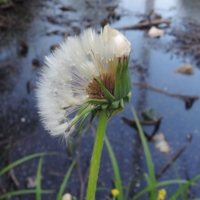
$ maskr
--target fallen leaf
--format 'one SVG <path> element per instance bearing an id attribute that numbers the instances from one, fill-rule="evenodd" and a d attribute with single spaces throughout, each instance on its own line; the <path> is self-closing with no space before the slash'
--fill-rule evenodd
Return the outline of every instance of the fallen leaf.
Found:
<path id="1" fill-rule="evenodd" d="M 37 184 L 37 182 L 36 177 L 27 177 L 26 180 L 27 182 L 26 186 L 28 189 L 33 188 L 35 188 Z"/>
<path id="2" fill-rule="evenodd" d="M 156 121 L 158 117 L 156 112 L 153 108 L 149 108 L 144 110 L 141 112 L 141 114 L 144 120 L 149 121 Z"/>
<path id="3" fill-rule="evenodd" d="M 50 46 L 50 50 L 53 51 L 61 46 L 59 45 L 61 44 L 54 44 Z"/>
<path id="4" fill-rule="evenodd" d="M 72 8 L 74 7 L 68 6 L 64 6 L 60 7 L 60 10 L 65 11 L 69 11 L 76 12 L 76 9 Z"/>
<path id="5" fill-rule="evenodd" d="M 190 75 L 194 74 L 194 70 L 193 67 L 189 64 L 185 64 L 181 66 L 174 71 L 177 73 L 181 73 L 186 75 Z"/>
<path id="6" fill-rule="evenodd" d="M 152 26 L 148 32 L 148 36 L 153 37 L 160 37 L 164 35 L 164 31 L 155 27 L 156 26 Z"/>
<path id="7" fill-rule="evenodd" d="M 166 140 L 166 139 L 163 133 L 158 133 L 157 135 L 156 133 L 152 139 L 153 143 L 154 141 L 155 143 L 156 150 L 157 148 L 160 152 L 168 154 L 166 153 L 168 153 L 172 150 L 171 149 L 167 141 Z"/>

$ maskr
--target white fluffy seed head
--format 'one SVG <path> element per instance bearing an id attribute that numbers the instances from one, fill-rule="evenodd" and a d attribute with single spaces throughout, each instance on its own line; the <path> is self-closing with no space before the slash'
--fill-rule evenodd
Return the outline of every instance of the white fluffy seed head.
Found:
<path id="1" fill-rule="evenodd" d="M 64 135 L 66 139 L 74 130 L 74 126 L 72 127 L 71 125 L 74 119 L 73 113 L 81 107 L 89 97 L 86 89 L 88 84 L 92 82 L 93 78 L 98 76 L 107 71 L 109 66 L 108 61 L 114 61 L 120 57 L 129 56 L 130 52 L 130 43 L 123 35 L 116 30 L 111 28 L 109 25 L 106 25 L 99 36 L 94 30 L 90 29 L 85 30 L 78 38 L 78 36 L 70 37 L 62 43 L 61 42 L 60 48 L 57 49 L 51 54 L 45 58 L 45 65 L 42 70 L 37 84 L 36 95 L 38 104 L 39 113 L 45 128 L 49 131 L 51 135 L 56 136 Z"/>

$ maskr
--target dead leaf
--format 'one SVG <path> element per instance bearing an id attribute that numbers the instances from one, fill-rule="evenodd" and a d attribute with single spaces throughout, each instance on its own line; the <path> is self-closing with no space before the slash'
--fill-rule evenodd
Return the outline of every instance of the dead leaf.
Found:
<path id="1" fill-rule="evenodd" d="M 69 11 L 76 12 L 76 9 L 72 8 L 74 7 L 68 6 L 64 6 L 60 7 L 60 10 L 65 11 Z"/>
<path id="2" fill-rule="evenodd" d="M 27 182 L 26 186 L 28 189 L 33 188 L 35 188 L 37 184 L 37 182 L 36 177 L 27 177 L 26 180 Z"/>
<path id="3" fill-rule="evenodd" d="M 171 150 L 169 145 L 168 142 L 167 142 L 165 137 L 163 133 L 158 133 L 157 135 L 156 133 L 152 139 L 153 143 L 154 141 L 155 143 L 156 150 L 157 148 L 160 152 L 168 154 Z"/>
<path id="4" fill-rule="evenodd" d="M 148 36 L 153 37 L 160 37 L 164 35 L 164 31 L 155 27 L 154 25 L 153 28 L 152 26 L 148 32 Z"/>
<path id="5" fill-rule="evenodd" d="M 175 70 L 175 73 L 181 73 L 186 75 L 190 75 L 194 74 L 194 70 L 192 66 L 189 64 L 185 64 L 181 66 Z"/>
<path id="6" fill-rule="evenodd" d="M 50 50 L 53 51 L 61 46 L 59 45 L 61 44 L 54 44 L 50 46 Z"/>

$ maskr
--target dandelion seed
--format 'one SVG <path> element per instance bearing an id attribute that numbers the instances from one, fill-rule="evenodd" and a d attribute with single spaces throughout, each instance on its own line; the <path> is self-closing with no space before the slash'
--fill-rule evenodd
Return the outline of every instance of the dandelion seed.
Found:
<path id="1" fill-rule="evenodd" d="M 128 67 L 129 54 L 131 49 L 130 44 L 126 37 L 116 30 L 111 28 L 108 24 L 101 31 L 101 32 L 98 36 L 93 29 L 87 29 L 79 36 L 70 37 L 65 41 L 50 55 L 46 57 L 45 65 L 42 70 L 37 86 L 36 95 L 37 97 L 39 113 L 45 128 L 49 131 L 51 135 L 56 136 L 64 135 L 66 139 L 74 131 L 77 124 L 82 124 L 89 114 L 92 113 L 92 119 L 101 109 L 107 109 L 108 118 L 112 117 L 117 112 L 123 110 L 123 104 L 129 101 L 131 85 Z M 80 130 L 81 126 L 77 129 Z"/>

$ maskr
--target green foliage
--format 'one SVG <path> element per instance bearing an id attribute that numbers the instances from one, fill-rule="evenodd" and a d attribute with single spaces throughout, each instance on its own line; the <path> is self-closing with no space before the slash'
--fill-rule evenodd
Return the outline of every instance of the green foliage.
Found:
<path id="1" fill-rule="evenodd" d="M 37 192 L 37 190 L 35 189 L 32 189 L 28 190 L 21 190 L 9 192 L 4 194 L 0 195 L 0 199 L 4 199 L 9 197 L 14 196 L 26 194 L 36 194 Z M 51 190 L 42 190 L 41 189 L 40 194 L 47 194 L 52 193 L 55 191 Z"/>
<path id="2" fill-rule="evenodd" d="M 114 173 L 115 177 L 114 184 L 115 184 L 115 188 L 119 191 L 119 195 L 117 197 L 118 200 L 124 200 L 122 186 L 121 180 L 120 173 L 116 158 L 113 151 L 109 141 L 105 135 L 105 141 L 109 154 L 111 160 Z"/>
<path id="3" fill-rule="evenodd" d="M 12 163 L 6 167 L 1 170 L 0 172 L 0 176 L 2 175 L 11 169 L 29 160 L 34 158 L 48 155 L 52 155 L 56 153 L 47 153 L 43 152 L 45 153 L 37 153 L 30 155 L 18 160 L 13 163 Z"/>
<path id="4" fill-rule="evenodd" d="M 70 166 L 67 172 L 61 185 L 57 196 L 56 200 L 61 200 L 62 198 L 62 196 L 64 192 L 66 186 L 70 176 L 75 165 L 76 161 L 74 160 Z"/>
<path id="5" fill-rule="evenodd" d="M 40 184 L 41 178 L 41 174 L 42 162 L 42 158 L 41 158 L 38 165 L 37 176 L 37 187 L 36 189 L 24 190 L 20 190 L 16 191 L 8 192 L 2 195 L 0 195 L 0 199 L 4 199 L 8 197 L 19 195 L 28 194 L 36 194 L 36 200 L 40 200 L 41 198 L 41 194 L 47 194 L 55 192 L 52 190 L 41 190 L 41 182 Z M 0 176 L 4 174 L 10 170 L 11 169 L 31 159 L 38 157 L 50 155 L 54 154 L 56 153 L 38 153 L 30 155 L 18 160 L 4 168 L 0 171 Z"/>
<path id="6" fill-rule="evenodd" d="M 42 157 L 41 157 L 38 164 L 37 174 L 36 181 L 36 200 L 41 200 L 41 191 L 40 193 L 41 189 L 41 177 L 42 163 Z"/>
<path id="7" fill-rule="evenodd" d="M 186 184 L 179 188 L 169 199 L 170 200 L 176 200 L 186 189 L 187 191 L 188 186 L 189 187 L 195 182 L 199 179 L 200 179 L 200 175 L 195 176 L 193 179 L 192 179 L 186 183 Z"/>
<path id="8" fill-rule="evenodd" d="M 5 4 L 9 2 L 9 0 L 0 0 L 0 3 L 5 3 Z"/>
<path id="9" fill-rule="evenodd" d="M 156 181 L 155 174 L 153 166 L 153 163 L 149 148 L 144 134 L 141 126 L 136 113 L 133 107 L 132 106 L 132 110 L 136 123 L 139 133 L 140 138 L 142 143 L 145 155 L 147 166 L 148 167 L 149 179 L 148 185 L 150 185 L 152 186 L 152 190 L 150 191 L 150 195 L 151 199 L 156 199 L 157 193 L 155 189 Z"/>

